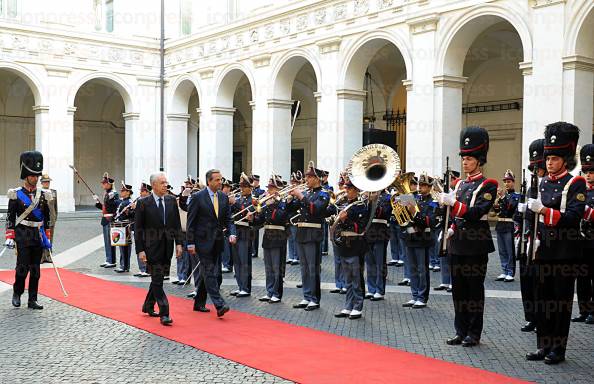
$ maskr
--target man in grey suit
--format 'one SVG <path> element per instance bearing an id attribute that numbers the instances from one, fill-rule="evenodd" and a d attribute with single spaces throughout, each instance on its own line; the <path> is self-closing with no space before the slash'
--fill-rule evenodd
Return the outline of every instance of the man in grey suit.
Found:
<path id="1" fill-rule="evenodd" d="M 195 298 L 194 310 L 201 312 L 210 312 L 205 306 L 208 293 L 217 311 L 217 316 L 221 317 L 230 310 L 219 292 L 219 281 L 221 270 L 221 253 L 223 249 L 223 243 L 226 239 L 224 231 L 229 232 L 228 242 L 234 245 L 236 241 L 236 234 L 235 227 L 231 218 L 231 211 L 228 196 L 220 191 L 222 180 L 220 170 L 212 169 L 206 173 L 207 188 L 191 195 L 188 207 L 187 234 L 187 249 L 191 256 L 198 254 L 199 260 L 199 280 L 197 284 L 197 294 Z"/>
<path id="2" fill-rule="evenodd" d="M 135 220 L 135 244 L 139 259 L 147 264 L 147 269 L 151 276 L 151 284 L 141 311 L 152 317 L 160 317 L 161 324 L 170 325 L 172 321 L 169 315 L 169 304 L 163 288 L 163 281 L 170 268 L 174 245 L 176 246 L 176 258 L 180 258 L 182 254 L 182 244 L 183 240 L 178 205 L 175 197 L 169 194 L 167 188 L 168 184 L 167 177 L 163 172 L 152 174 L 150 180 L 152 187 L 152 193 L 138 200 L 136 205 Z M 159 314 L 154 312 L 155 301 L 159 306 Z"/>

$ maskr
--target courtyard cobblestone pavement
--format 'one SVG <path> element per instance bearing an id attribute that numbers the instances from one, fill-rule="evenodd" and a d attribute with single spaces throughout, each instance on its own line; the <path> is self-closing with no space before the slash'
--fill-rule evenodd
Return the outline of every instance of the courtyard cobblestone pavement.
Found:
<path id="1" fill-rule="evenodd" d="M 524 354 L 535 349 L 535 334 L 522 333 L 519 329 L 524 322 L 521 301 L 518 297 L 519 282 L 507 283 L 492 281 L 500 273 L 498 253 L 490 254 L 486 288 L 494 293 L 486 299 L 484 334 L 479 348 L 449 347 L 444 340 L 453 335 L 453 306 L 449 295 L 431 293 L 428 308 L 419 310 L 401 308 L 401 304 L 409 299 L 407 288 L 395 286 L 402 278 L 403 268 L 389 267 L 389 292 L 383 302 L 365 302 L 363 319 L 355 321 L 334 318 L 333 314 L 343 308 L 344 296 L 323 291 L 320 311 L 307 312 L 290 308 L 292 304 L 301 299 L 301 290 L 293 287 L 300 279 L 299 266 L 287 266 L 285 293 L 282 303 L 274 306 L 256 300 L 263 292 L 264 269 L 262 257 L 253 260 L 254 287 L 251 297 L 237 299 L 226 294 L 235 288 L 232 274 L 226 274 L 222 289 L 231 309 L 396 348 L 410 352 L 483 369 L 535 382 L 558 383 L 591 383 L 594 369 L 594 326 L 572 324 L 566 363 L 555 366 L 525 361 Z M 95 383 L 146 382 L 280 382 L 279 378 L 165 339 L 128 326 L 42 297 L 40 301 L 47 306 L 41 313 L 10 307 L 10 292 L 0 293 L 0 339 L 6 347 L 0 349 L 0 383 L 61 382 L 91 382 Z M 56 230 L 56 254 L 101 234 L 99 222 L 88 217 L 80 218 L 64 215 Z M 149 280 L 130 276 L 138 270 L 133 257 L 131 273 L 121 275 L 99 267 L 104 258 L 102 248 L 67 266 L 72 270 L 140 287 L 148 287 Z M 333 255 L 323 257 L 322 278 L 326 288 L 332 287 L 334 279 Z M 166 284 L 167 294 L 184 297 L 192 288 Z M 0 259 L 0 269 L 14 268 L 14 257 L 7 254 Z M 172 308 L 173 319 L 176 311 L 191 310 L 192 301 L 188 299 L 187 308 Z M 431 273 L 433 287 L 440 283 L 439 273 Z M 154 372 L 160 372 L 159 378 L 154 376 Z"/>

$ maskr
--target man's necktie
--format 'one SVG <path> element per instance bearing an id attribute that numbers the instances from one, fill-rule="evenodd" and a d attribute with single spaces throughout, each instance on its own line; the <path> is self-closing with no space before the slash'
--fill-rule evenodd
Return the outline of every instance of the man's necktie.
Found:
<path id="1" fill-rule="evenodd" d="M 215 192 L 213 196 L 213 204 L 216 217 L 218 218 L 218 213 L 219 207 L 217 193 Z"/>
<path id="2" fill-rule="evenodd" d="M 158 200 L 158 206 L 159 210 L 162 220 L 162 221 L 165 226 L 165 210 L 163 202 L 163 199 L 160 197 Z"/>

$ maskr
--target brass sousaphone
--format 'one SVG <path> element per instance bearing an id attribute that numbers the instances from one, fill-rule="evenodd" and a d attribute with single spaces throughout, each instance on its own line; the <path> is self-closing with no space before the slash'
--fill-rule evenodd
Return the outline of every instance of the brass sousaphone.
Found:
<path id="1" fill-rule="evenodd" d="M 359 149 L 352 157 L 348 164 L 347 171 L 348 177 L 355 186 L 362 191 L 369 192 L 374 192 L 381 191 L 390 186 L 394 181 L 398 175 L 401 169 L 401 164 L 399 156 L 397 152 L 389 146 L 382 144 L 370 144 Z"/>

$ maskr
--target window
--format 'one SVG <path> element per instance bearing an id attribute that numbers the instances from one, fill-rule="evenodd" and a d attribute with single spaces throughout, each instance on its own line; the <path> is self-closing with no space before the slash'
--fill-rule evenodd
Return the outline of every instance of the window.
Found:
<path id="1" fill-rule="evenodd" d="M 190 35 L 192 32 L 192 0 L 181 0 L 180 14 L 181 22 L 181 31 L 182 35 Z"/>
<path id="2" fill-rule="evenodd" d="M 113 32 L 114 28 L 114 0 L 93 0 L 93 12 L 95 20 L 94 27 L 96 31 Z"/>
<path id="3" fill-rule="evenodd" d="M 19 13 L 18 8 L 19 4 L 18 0 L 0 0 L 0 17 L 5 18 L 15 18 L 17 17 Z"/>
<path id="4" fill-rule="evenodd" d="M 105 30 L 108 32 L 113 32 L 114 28 L 114 0 L 106 0 L 106 21 Z"/>

